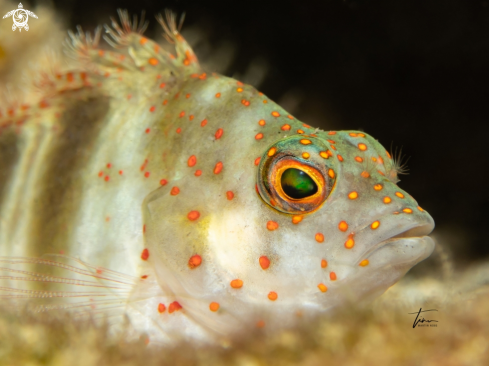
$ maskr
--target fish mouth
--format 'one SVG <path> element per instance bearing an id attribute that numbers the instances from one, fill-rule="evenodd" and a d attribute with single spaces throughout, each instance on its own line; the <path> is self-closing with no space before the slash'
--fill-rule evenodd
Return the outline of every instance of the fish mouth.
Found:
<path id="1" fill-rule="evenodd" d="M 408 263 L 412 266 L 428 257 L 433 251 L 435 245 L 433 239 L 428 236 L 434 228 L 434 223 L 432 220 L 428 222 L 413 224 L 407 227 L 400 228 L 386 239 L 379 242 L 363 254 L 363 258 L 359 260 L 368 259 L 370 263 L 380 266 Z"/>

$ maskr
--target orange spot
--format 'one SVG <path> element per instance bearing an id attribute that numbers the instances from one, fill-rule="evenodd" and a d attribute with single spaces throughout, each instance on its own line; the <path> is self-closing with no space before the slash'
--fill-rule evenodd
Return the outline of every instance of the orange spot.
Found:
<path id="1" fill-rule="evenodd" d="M 304 134 L 304 131 L 300 129 L 299 130 L 298 128 L 297 133 L 302 134 Z"/>
<path id="2" fill-rule="evenodd" d="M 110 179 L 110 178 L 107 174 L 107 177 L 106 175 L 104 179 L 107 183 Z"/>
<path id="3" fill-rule="evenodd" d="M 160 83 L 159 88 L 164 88 L 166 84 L 164 83 Z"/>
<path id="4" fill-rule="evenodd" d="M 374 162 L 378 161 L 377 160 L 375 157 L 371 157 L 371 160 Z"/>
<path id="5" fill-rule="evenodd" d="M 336 133 L 336 131 L 332 131 L 328 132 L 328 135 L 335 135 Z"/>
<path id="6" fill-rule="evenodd" d="M 261 158 L 262 157 L 259 157 L 254 160 L 254 165 L 257 166 L 259 165 Z"/>
<path id="7" fill-rule="evenodd" d="M 271 231 L 273 231 L 277 229 L 278 229 L 279 225 L 277 222 L 273 221 L 268 221 L 267 224 L 267 229 Z"/>
<path id="8" fill-rule="evenodd" d="M 236 89 L 237 92 L 241 93 L 243 90 L 244 89 L 240 87 Z"/>
<path id="9" fill-rule="evenodd" d="M 145 172 L 144 175 L 147 179 L 150 175 L 150 172 Z"/>
<path id="10" fill-rule="evenodd" d="M 294 117 L 290 115 L 287 115 L 287 118 L 292 119 L 294 119 Z"/>
<path id="11" fill-rule="evenodd" d="M 378 157 L 378 161 L 380 164 L 384 164 L 382 157 Z"/>
<path id="12" fill-rule="evenodd" d="M 328 159 L 329 158 L 329 154 L 327 152 L 323 151 L 322 151 L 318 154 L 325 159 Z"/>
<path id="13" fill-rule="evenodd" d="M 175 302 L 172 302 L 169 306 L 168 312 L 170 313 L 174 313 L 172 312 L 177 311 L 183 308 L 182 307 L 177 301 L 173 301 Z"/>
<path id="14" fill-rule="evenodd" d="M 402 211 L 406 213 L 411 214 L 413 213 L 413 210 L 409 208 L 404 208 Z"/>
<path id="15" fill-rule="evenodd" d="M 196 176 L 200 176 L 202 173 L 202 171 L 200 170 L 195 170 L 197 171 L 193 174 Z"/>
<path id="16" fill-rule="evenodd" d="M 348 223 L 347 225 L 346 221 L 341 221 L 338 225 L 339 230 L 345 232 L 348 230 Z"/>
<path id="17" fill-rule="evenodd" d="M 223 163 L 222 162 L 219 162 L 215 165 L 214 170 L 214 174 L 218 174 L 222 171 L 223 167 Z"/>
<path id="18" fill-rule="evenodd" d="M 235 279 L 230 282 L 230 286 L 235 289 L 241 288 L 243 285 L 243 281 L 239 279 Z"/>
<path id="19" fill-rule="evenodd" d="M 310 156 L 310 154 L 306 152 L 304 152 L 303 154 L 302 152 L 302 156 L 304 159 L 308 159 Z"/>
<path id="20" fill-rule="evenodd" d="M 321 233 L 316 233 L 315 238 L 316 241 L 320 243 L 324 242 L 324 235 Z"/>
<path id="21" fill-rule="evenodd" d="M 180 133 L 181 132 L 181 128 L 180 127 L 176 129 L 176 133 Z"/>
<path id="22" fill-rule="evenodd" d="M 382 190 L 383 189 L 383 185 L 381 184 L 375 184 L 374 187 L 375 190 L 378 191 Z"/>
<path id="23" fill-rule="evenodd" d="M 187 216 L 187 217 L 190 221 L 194 221 L 198 219 L 200 217 L 200 213 L 197 211 L 190 211 Z"/>
<path id="24" fill-rule="evenodd" d="M 424 209 L 419 206 L 417 206 L 417 208 L 419 211 L 424 212 Z"/>
<path id="25" fill-rule="evenodd" d="M 98 173 L 98 177 L 102 177 L 104 175 L 103 171 L 101 171 Z"/>
<path id="26" fill-rule="evenodd" d="M 179 188 L 177 186 L 173 186 L 175 187 L 172 187 L 171 192 L 170 191 L 171 195 L 175 195 L 174 196 L 179 194 L 180 192 Z"/>
<path id="27" fill-rule="evenodd" d="M 168 102 L 168 100 L 164 100 L 162 103 L 162 105 L 166 105 Z"/>
<path id="28" fill-rule="evenodd" d="M 277 148 L 273 147 L 269 150 L 267 155 L 270 157 L 274 155 L 275 155 L 276 151 L 276 149 Z"/>
<path id="29" fill-rule="evenodd" d="M 207 119 L 203 119 L 205 120 L 202 120 L 201 125 L 201 127 L 204 127 L 207 123 Z"/>
<path id="30" fill-rule="evenodd" d="M 328 176 L 332 179 L 336 178 L 335 177 L 335 173 L 333 169 L 329 169 L 328 172 Z"/>
<path id="31" fill-rule="evenodd" d="M 220 139 L 222 137 L 223 133 L 223 130 L 224 129 L 220 128 L 216 131 L 215 136 L 216 139 Z"/>
<path id="32" fill-rule="evenodd" d="M 240 102 L 245 106 L 249 106 L 250 105 L 250 101 L 249 101 L 245 99 L 244 99 Z"/>
<path id="33" fill-rule="evenodd" d="M 121 170 L 119 170 L 119 175 L 123 175 L 123 171 Z"/>
<path id="34" fill-rule="evenodd" d="M 255 137 L 256 140 L 258 140 L 262 139 L 264 135 L 262 134 L 264 133 L 258 133 Z"/>
<path id="35" fill-rule="evenodd" d="M 310 140 L 306 139 L 302 139 L 301 138 L 300 143 L 304 145 L 308 145 L 312 143 Z"/>
<path id="36" fill-rule="evenodd" d="M 327 286 L 326 286 L 322 283 L 318 284 L 317 286 L 321 292 L 325 293 L 325 291 L 326 293 L 328 289 Z"/>
<path id="37" fill-rule="evenodd" d="M 369 260 L 367 259 L 362 260 L 359 264 L 359 266 L 365 267 L 366 266 L 369 264 Z"/>
<path id="38" fill-rule="evenodd" d="M 365 137 L 365 134 L 361 133 L 358 133 L 358 136 L 361 137 Z"/>
<path id="39" fill-rule="evenodd" d="M 143 275 L 139 278 L 143 279 L 147 279 L 148 277 L 148 275 Z"/>
<path id="40" fill-rule="evenodd" d="M 322 259 L 321 262 L 321 268 L 326 268 L 328 264 L 328 262 L 324 259 Z"/>
<path id="41" fill-rule="evenodd" d="M 341 155 L 337 155 L 338 160 L 341 162 L 344 160 L 342 156 Z"/>
<path id="42" fill-rule="evenodd" d="M 395 192 L 395 195 L 400 198 L 404 198 L 404 195 L 400 192 Z"/>
<path id="43" fill-rule="evenodd" d="M 220 98 L 221 94 L 222 93 L 216 93 L 215 96 L 216 98 Z"/>
<path id="44" fill-rule="evenodd" d="M 281 115 L 276 111 L 274 111 L 270 114 L 275 117 L 279 117 Z"/>
<path id="45" fill-rule="evenodd" d="M 350 234 L 348 237 L 348 238 L 344 245 L 345 245 L 345 248 L 349 249 L 353 248 L 353 247 L 355 244 L 355 242 L 353 238 L 354 234 Z"/>
<path id="46" fill-rule="evenodd" d="M 371 224 L 371 229 L 375 230 L 376 229 L 380 226 L 380 221 L 377 220 L 375 221 Z"/>
<path id="47" fill-rule="evenodd" d="M 270 261 L 268 257 L 266 256 L 261 256 L 259 259 L 259 263 L 262 269 L 264 270 L 268 269 L 270 265 Z"/>
<path id="48" fill-rule="evenodd" d="M 386 204 L 387 204 L 391 203 L 392 199 L 389 197 L 387 196 L 383 198 L 383 202 Z"/>
<path id="49" fill-rule="evenodd" d="M 288 124 L 285 124 L 280 128 L 284 131 L 289 131 L 291 128 L 292 127 Z"/>
<path id="50" fill-rule="evenodd" d="M 367 148 L 366 144 L 362 143 L 360 143 L 359 142 L 358 147 L 361 151 L 366 151 L 367 149 Z"/>
<path id="51" fill-rule="evenodd" d="M 105 52 L 103 51 L 105 50 L 98 50 L 98 55 L 101 57 L 103 57 Z"/>
<path id="52" fill-rule="evenodd" d="M 353 191 L 349 193 L 348 196 L 349 199 L 353 200 L 358 198 L 358 193 L 355 191 Z"/>
<path id="53" fill-rule="evenodd" d="M 188 166 L 191 167 L 195 166 L 197 162 L 196 156 L 194 155 L 193 155 L 189 157 L 188 162 Z"/>
<path id="54" fill-rule="evenodd" d="M 186 99 L 188 99 L 189 98 L 191 94 L 189 93 L 186 94 Z"/>
<path id="55" fill-rule="evenodd" d="M 211 302 L 209 306 L 210 311 L 215 312 L 217 312 L 219 310 L 220 306 L 220 304 L 216 302 Z"/>
<path id="56" fill-rule="evenodd" d="M 272 301 L 274 301 L 278 299 L 278 294 L 275 292 L 271 291 L 268 295 L 268 299 Z"/>
<path id="57" fill-rule="evenodd" d="M 194 115 L 190 115 L 189 118 L 190 122 L 191 121 L 194 119 Z"/>
<path id="58" fill-rule="evenodd" d="M 336 142 L 333 140 L 328 139 L 327 141 L 331 144 L 335 144 Z"/>
<path id="59" fill-rule="evenodd" d="M 181 111 L 179 115 L 180 119 L 181 118 L 185 116 L 185 111 Z"/>
<path id="60" fill-rule="evenodd" d="M 153 57 L 148 60 L 148 61 L 150 65 L 155 66 L 160 62 L 155 58 Z"/>
<path id="61" fill-rule="evenodd" d="M 356 159 L 354 160 L 361 163 L 362 161 L 363 163 L 363 158 L 356 156 L 358 157 L 353 158 Z"/>
<path id="62" fill-rule="evenodd" d="M 387 150 L 386 152 L 387 155 L 391 160 L 391 156 L 389 152 Z"/>
<path id="63" fill-rule="evenodd" d="M 190 269 L 194 269 L 200 266 L 202 262 L 202 258 L 200 255 L 196 254 L 196 255 L 191 256 L 188 262 L 188 265 Z"/>
<path id="64" fill-rule="evenodd" d="M 349 135 L 353 137 L 357 137 L 358 135 L 355 133 L 349 133 Z"/>
<path id="65" fill-rule="evenodd" d="M 330 280 L 334 281 L 338 278 L 337 277 L 335 272 L 330 272 Z"/>
<path id="66" fill-rule="evenodd" d="M 234 193 L 231 191 L 227 191 L 226 194 L 226 196 L 228 200 L 232 200 L 234 197 Z"/>
<path id="67" fill-rule="evenodd" d="M 299 215 L 294 215 L 292 218 L 292 222 L 293 224 L 297 224 L 301 222 L 303 220 L 303 216 Z"/>
<path id="68" fill-rule="evenodd" d="M 165 179 L 161 179 L 160 181 L 160 185 L 164 186 L 165 185 L 169 182 Z"/>
<path id="69" fill-rule="evenodd" d="M 263 100 L 264 105 L 265 104 L 269 102 L 267 100 Z"/>
<path id="70" fill-rule="evenodd" d="M 149 110 L 150 112 L 154 112 L 156 108 L 154 107 L 156 106 L 151 106 Z"/>
<path id="71" fill-rule="evenodd" d="M 256 325 L 257 328 L 263 328 L 265 326 L 265 322 L 262 320 L 261 320 L 257 322 Z"/>
<path id="72" fill-rule="evenodd" d="M 144 37 L 141 37 L 139 41 L 140 44 L 143 45 L 146 43 L 147 43 L 148 39 Z"/>
<path id="73" fill-rule="evenodd" d="M 150 253 L 149 255 L 149 251 L 146 247 L 145 250 L 144 248 L 141 254 L 141 259 L 146 261 L 149 257 Z"/>
<path id="74" fill-rule="evenodd" d="M 362 177 L 365 178 L 369 178 L 370 176 L 370 175 L 367 171 L 363 171 L 361 174 Z"/>
<path id="75" fill-rule="evenodd" d="M 258 123 L 260 126 L 264 126 L 266 124 L 265 120 L 261 119 L 261 121 L 260 119 Z"/>
<path id="76" fill-rule="evenodd" d="M 74 80 L 74 76 L 73 73 L 69 72 L 71 73 L 67 73 L 67 80 L 68 82 L 72 82 Z"/>
<path id="77" fill-rule="evenodd" d="M 159 303 L 158 306 L 158 312 L 161 313 L 165 312 L 166 308 L 166 307 L 163 303 Z"/>

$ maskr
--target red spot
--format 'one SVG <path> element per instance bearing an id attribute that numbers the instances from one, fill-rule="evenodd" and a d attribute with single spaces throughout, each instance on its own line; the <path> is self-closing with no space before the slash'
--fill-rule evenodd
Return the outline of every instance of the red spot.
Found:
<path id="1" fill-rule="evenodd" d="M 190 122 L 191 121 L 194 119 L 194 115 L 190 115 L 189 118 Z"/>
<path id="2" fill-rule="evenodd" d="M 146 231 L 146 226 L 144 223 L 143 228 L 143 233 L 147 232 Z"/>
<path id="3" fill-rule="evenodd" d="M 204 127 L 207 123 L 207 119 L 203 119 L 205 120 L 202 120 L 201 125 L 201 127 Z"/>
<path id="4" fill-rule="evenodd" d="M 177 128 L 176 131 L 176 133 L 180 133 L 181 132 L 181 128 Z"/>
<path id="5" fill-rule="evenodd" d="M 258 186 L 259 185 L 255 184 L 255 189 L 257 194 L 259 194 L 259 191 Z"/>
<path id="6" fill-rule="evenodd" d="M 280 128 L 284 131 L 289 131 L 291 128 L 292 127 L 288 124 L 285 124 Z"/>
<path id="7" fill-rule="evenodd" d="M 104 179 L 107 183 L 110 179 L 110 178 L 107 174 L 107 177 L 106 175 Z"/>
<path id="8" fill-rule="evenodd" d="M 178 195 L 180 192 L 179 188 L 176 186 L 172 188 L 170 194 L 173 195 Z"/>
<path id="9" fill-rule="evenodd" d="M 149 134 L 150 132 L 150 128 L 147 128 L 145 131 L 146 134 Z"/>
<path id="10" fill-rule="evenodd" d="M 156 108 L 154 107 L 156 106 L 151 106 L 149 110 L 150 112 L 154 112 Z"/>
<path id="11" fill-rule="evenodd" d="M 140 170 L 141 171 L 143 171 L 145 168 L 148 162 L 148 159 L 145 159 L 144 163 L 141 165 Z"/>
<path id="12" fill-rule="evenodd" d="M 259 157 L 254 160 L 254 165 L 257 166 L 259 165 L 261 158 L 262 157 Z"/>
<path id="13" fill-rule="evenodd" d="M 101 171 L 98 173 L 98 177 L 102 177 L 104 173 L 102 172 L 104 171 Z"/>
<path id="14" fill-rule="evenodd" d="M 121 170 L 119 170 L 119 175 L 123 175 L 123 171 Z"/>
<path id="15" fill-rule="evenodd" d="M 342 156 L 338 154 L 337 157 L 340 162 L 342 162 L 344 160 Z"/>
<path id="16" fill-rule="evenodd" d="M 172 302 L 169 306 L 168 312 L 170 313 L 174 313 L 172 312 L 177 311 L 183 308 L 182 307 L 177 301 L 173 301 L 175 302 Z"/>
<path id="17" fill-rule="evenodd" d="M 199 211 L 190 211 L 187 216 L 187 218 L 191 221 L 193 221 L 197 220 L 200 216 L 200 215 Z"/>
<path id="18" fill-rule="evenodd" d="M 249 101 L 245 99 L 244 99 L 240 102 L 245 106 L 249 106 L 250 105 L 250 101 Z"/>
<path id="19" fill-rule="evenodd" d="M 270 265 L 270 261 L 268 257 L 266 256 L 261 256 L 259 259 L 259 263 L 262 269 L 264 270 L 268 269 Z"/>
<path id="20" fill-rule="evenodd" d="M 146 247 L 142 252 L 141 255 L 141 259 L 146 261 L 149 257 L 149 251 Z"/>
<path id="21" fill-rule="evenodd" d="M 262 134 L 264 133 L 258 133 L 255 137 L 256 140 L 258 140 L 262 139 L 264 135 Z"/>
<path id="22" fill-rule="evenodd" d="M 189 157 L 188 162 L 188 166 L 191 167 L 195 166 L 197 162 L 197 160 L 195 156 L 196 155 L 193 155 Z"/>
<path id="23" fill-rule="evenodd" d="M 166 84 L 165 83 L 161 83 L 159 86 L 159 88 L 164 88 Z"/>
<path id="24" fill-rule="evenodd" d="M 160 303 L 158 305 L 158 312 L 161 313 L 165 312 L 166 308 L 166 306 L 164 304 Z"/>
<path id="25" fill-rule="evenodd" d="M 216 93 L 215 96 L 216 98 L 220 98 L 221 94 L 222 93 Z"/>
<path id="26" fill-rule="evenodd" d="M 150 175 L 150 172 L 145 172 L 144 175 L 147 179 Z"/>
<path id="27" fill-rule="evenodd" d="M 183 112 L 180 112 L 179 117 L 181 118 L 185 116 L 185 111 L 181 111 Z"/>
<path id="28" fill-rule="evenodd" d="M 199 176 L 203 173 L 202 172 L 201 170 L 196 170 L 195 174 L 193 175 L 198 176 Z"/>
<path id="29" fill-rule="evenodd" d="M 216 139 L 220 139 L 222 137 L 223 133 L 223 130 L 224 129 L 220 128 L 216 131 L 215 136 Z"/>
<path id="30" fill-rule="evenodd" d="M 232 200 L 234 197 L 234 193 L 231 191 L 227 191 L 226 194 L 228 200 Z"/>
<path id="31" fill-rule="evenodd" d="M 218 162 L 215 166 L 214 170 L 214 174 L 218 174 L 222 171 L 223 167 L 223 163 L 222 162 Z"/>
<path id="32" fill-rule="evenodd" d="M 186 96 L 187 100 L 190 96 L 190 93 L 187 93 Z"/>
<path id="33" fill-rule="evenodd" d="M 202 261 L 202 257 L 200 255 L 196 254 L 196 255 L 191 256 L 188 262 L 188 265 L 190 269 L 192 269 L 196 268 L 201 265 Z"/>
<path id="34" fill-rule="evenodd" d="M 112 165 L 110 164 L 112 163 L 107 163 L 106 167 L 110 169 Z"/>
<path id="35" fill-rule="evenodd" d="M 164 100 L 162 103 L 162 105 L 166 105 L 168 102 L 168 100 Z"/>
<path id="36" fill-rule="evenodd" d="M 268 221 L 267 224 L 267 228 L 269 231 L 273 231 L 277 229 L 278 229 L 279 225 L 277 222 L 273 221 Z"/>
<path id="37" fill-rule="evenodd" d="M 45 101 L 44 100 L 39 103 L 39 108 L 44 109 L 42 108 L 46 108 L 50 105 Z"/>
<path id="38" fill-rule="evenodd" d="M 147 279 L 148 277 L 148 275 L 143 275 L 139 278 L 143 279 Z"/>
<path id="39" fill-rule="evenodd" d="M 160 181 L 160 185 L 164 186 L 165 185 L 169 182 L 165 179 L 161 179 Z"/>

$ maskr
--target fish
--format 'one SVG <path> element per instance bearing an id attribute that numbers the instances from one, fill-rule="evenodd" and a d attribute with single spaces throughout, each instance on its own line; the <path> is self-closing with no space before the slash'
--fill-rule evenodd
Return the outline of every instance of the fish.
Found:
<path id="1" fill-rule="evenodd" d="M 258 329 L 269 334 L 354 303 L 368 301 L 380 295 L 434 251 L 434 241 L 428 236 L 434 229 L 434 220 L 411 196 L 397 185 L 403 165 L 374 138 L 361 130 L 324 131 L 300 121 L 251 85 L 202 69 L 195 54 L 180 32 L 183 19 L 170 12 L 156 16 L 172 49 L 143 36 L 148 23 L 129 16 L 128 11 L 119 11 L 120 23 L 113 19 L 103 38 L 113 49 L 100 45 L 102 30 L 98 27 L 93 34 L 70 31 L 65 53 L 74 61 L 67 69 L 42 72 L 32 85 L 40 90 L 39 96 L 0 111 L 0 298 L 13 304 L 26 301 L 37 313 L 67 311 L 74 316 L 110 320 L 115 329 L 128 319 L 133 336 L 144 334 L 152 344 L 169 344 L 182 340 L 205 344 L 221 342 Z"/>

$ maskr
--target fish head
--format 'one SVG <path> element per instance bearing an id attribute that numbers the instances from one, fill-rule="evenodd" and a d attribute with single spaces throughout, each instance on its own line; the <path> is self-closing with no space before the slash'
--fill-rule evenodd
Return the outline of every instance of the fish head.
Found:
<path id="1" fill-rule="evenodd" d="M 189 316 L 203 326 L 227 335 L 248 325 L 265 324 L 272 328 L 294 323 L 298 314 L 317 314 L 345 303 L 378 295 L 398 280 L 413 266 L 430 255 L 434 247 L 432 239 L 427 236 L 434 227 L 433 219 L 412 197 L 397 186 L 397 165 L 380 143 L 366 133 L 355 131 L 320 131 L 306 127 L 270 100 L 251 111 L 242 100 L 244 92 L 240 86 L 238 95 L 222 92 L 219 102 L 224 106 L 206 110 L 209 122 L 218 120 L 213 128 L 217 131 L 215 136 L 187 142 L 186 154 L 172 163 L 183 168 L 176 173 L 173 182 L 152 192 L 143 203 L 146 245 L 151 255 L 148 259 L 155 271 L 160 287 L 177 298 Z M 207 102 L 225 87 L 220 86 L 201 90 Z M 252 89 L 248 100 L 265 99 Z M 194 87 L 194 98 L 199 99 L 199 91 Z"/>

